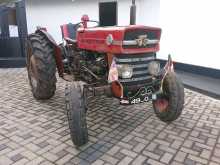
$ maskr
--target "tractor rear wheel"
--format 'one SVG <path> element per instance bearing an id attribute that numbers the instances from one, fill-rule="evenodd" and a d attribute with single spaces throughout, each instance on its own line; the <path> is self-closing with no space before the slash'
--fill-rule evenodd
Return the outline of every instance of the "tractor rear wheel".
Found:
<path id="1" fill-rule="evenodd" d="M 71 138 L 73 142 L 76 146 L 81 146 L 87 143 L 88 141 L 88 133 L 86 119 L 86 108 L 83 91 L 83 86 L 82 82 L 73 82 L 67 86 L 66 89 L 65 93 L 66 97 L 66 107 L 69 125 L 70 130 Z"/>
<path id="2" fill-rule="evenodd" d="M 56 86 L 56 64 L 54 56 L 54 51 L 53 47 L 49 41 L 43 35 L 36 33 L 35 33 L 28 36 L 27 45 L 27 66 L 28 76 L 33 95 L 36 99 L 41 100 L 49 99 L 50 98 L 55 94 Z"/>
<path id="3" fill-rule="evenodd" d="M 160 118 L 162 121 L 167 122 L 171 122 L 175 120 L 181 115 L 184 104 L 184 89 L 183 85 L 181 81 L 176 75 L 174 72 L 169 72 L 166 76 L 163 83 L 163 91 L 162 96 L 161 96 L 156 100 L 153 101 L 153 105 L 155 113 L 159 119 Z"/>

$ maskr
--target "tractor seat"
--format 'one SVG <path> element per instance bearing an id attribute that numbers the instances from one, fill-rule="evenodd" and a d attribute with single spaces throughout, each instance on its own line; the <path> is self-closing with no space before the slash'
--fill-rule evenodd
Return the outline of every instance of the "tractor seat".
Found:
<path id="1" fill-rule="evenodd" d="M 62 37 L 66 42 L 70 44 L 75 43 L 76 43 L 76 34 L 77 26 L 76 24 L 68 23 L 70 24 L 66 24 L 59 26 L 61 27 Z"/>

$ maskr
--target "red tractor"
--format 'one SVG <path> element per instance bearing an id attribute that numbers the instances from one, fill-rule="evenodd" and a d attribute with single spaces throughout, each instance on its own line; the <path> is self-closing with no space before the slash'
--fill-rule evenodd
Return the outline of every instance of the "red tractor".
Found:
<path id="1" fill-rule="evenodd" d="M 159 45 L 161 34 L 161 29 L 159 28 L 136 25 L 108 27 L 88 27 L 89 19 L 86 15 L 82 17 L 82 21 L 78 24 L 76 32 L 76 39 L 65 38 L 66 45 L 58 45 L 49 34 L 43 29 L 38 29 L 35 33 L 28 36 L 27 45 L 27 67 L 29 80 L 33 95 L 36 99 L 41 100 L 49 99 L 54 95 L 56 88 L 56 69 L 60 77 L 71 82 L 66 89 L 66 107 L 72 141 L 76 146 L 80 146 L 88 142 L 88 133 L 86 121 L 87 103 L 87 99 L 88 93 L 95 95 L 106 95 L 109 97 L 115 97 L 119 99 L 119 103 L 125 105 L 137 104 L 145 102 L 152 101 L 155 114 L 161 120 L 168 123 L 177 119 L 181 114 L 184 104 L 184 89 L 181 80 L 175 75 L 173 63 L 170 56 L 165 66 L 161 67 L 160 63 L 156 58 L 156 54 L 159 50 Z"/>

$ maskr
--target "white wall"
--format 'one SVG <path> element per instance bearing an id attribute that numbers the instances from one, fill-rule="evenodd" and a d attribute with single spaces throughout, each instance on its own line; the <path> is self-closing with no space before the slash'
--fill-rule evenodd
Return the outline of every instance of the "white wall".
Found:
<path id="1" fill-rule="evenodd" d="M 220 69 L 220 48 L 219 44 L 220 34 L 220 24 L 219 20 L 220 12 L 219 8 L 220 4 L 220 0 L 161 0 L 161 24 L 163 31 L 161 45 L 160 58 L 166 59 L 169 52 L 173 57 L 174 61 L 191 64 Z"/>
<path id="2" fill-rule="evenodd" d="M 50 32 L 57 42 L 61 42 L 62 40 L 60 28 L 60 25 L 72 22 L 72 23 L 76 23 L 80 21 L 82 14 L 88 14 L 91 20 L 99 20 L 99 12 L 98 3 L 108 1 L 118 1 L 118 25 L 128 25 L 130 22 L 130 12 L 131 0 L 76 0 L 73 2 L 70 0 L 27 0 L 27 8 L 26 6 L 27 14 L 28 32 L 30 33 L 35 32 L 36 26 L 40 26 L 47 27 L 48 31 Z M 155 26 L 159 26 L 159 6 L 160 0 L 136 0 L 137 6 L 137 23 L 140 24 Z"/>
<path id="3" fill-rule="evenodd" d="M 145 25 L 150 26 L 160 27 L 160 0 L 136 0 L 138 5 L 137 6 L 137 24 L 141 24 Z"/>
<path id="4" fill-rule="evenodd" d="M 83 14 L 87 13 L 89 14 L 91 19 L 97 19 L 98 17 L 98 7 L 96 3 L 90 3 L 89 1 L 89 6 L 87 1 L 79 0 L 75 2 L 73 2 L 70 0 L 61 0 L 63 1 L 57 0 L 27 0 L 27 6 L 26 8 L 27 12 L 27 16 L 28 32 L 31 33 L 35 31 L 37 25 L 38 26 L 42 26 L 47 28 L 49 33 L 54 37 L 57 42 L 61 42 L 62 41 L 62 37 L 60 27 L 60 25 L 72 22 L 73 23 L 81 22 L 80 21 Z"/>

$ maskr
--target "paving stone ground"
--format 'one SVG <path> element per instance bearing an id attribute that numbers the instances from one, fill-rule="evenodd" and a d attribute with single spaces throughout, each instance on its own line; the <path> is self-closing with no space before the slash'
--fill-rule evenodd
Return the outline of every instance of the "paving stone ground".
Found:
<path id="1" fill-rule="evenodd" d="M 86 165 L 90 164 L 97 165 L 108 165 L 115 164 L 124 165 L 128 164 L 135 165 L 144 164 L 161 165 L 166 164 L 177 165 L 184 164 L 188 165 L 201 164 L 220 165 L 220 101 L 211 98 L 186 89 L 186 95 L 185 108 L 181 117 L 176 121 L 170 124 L 166 124 L 158 120 L 153 111 L 151 103 L 132 106 L 119 106 L 118 101 L 103 97 L 97 97 L 90 100 L 90 109 L 87 117 L 90 141 L 86 146 L 79 148 L 75 148 L 70 139 L 64 101 L 64 90 L 66 82 L 59 79 L 55 96 L 51 100 L 40 102 L 33 99 L 28 83 L 27 74 L 25 69 L 0 69 L 0 165 L 49 165 L 53 164 L 60 165 L 73 165 L 77 164 Z"/>

